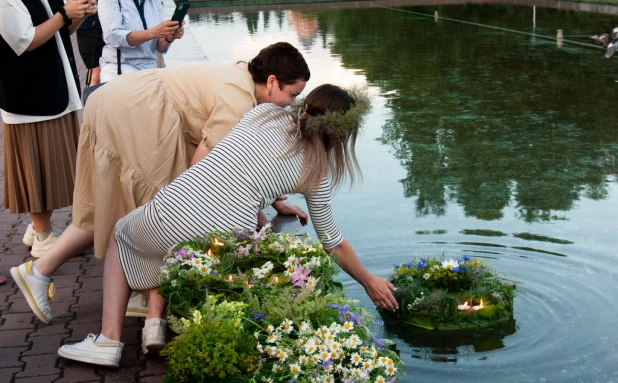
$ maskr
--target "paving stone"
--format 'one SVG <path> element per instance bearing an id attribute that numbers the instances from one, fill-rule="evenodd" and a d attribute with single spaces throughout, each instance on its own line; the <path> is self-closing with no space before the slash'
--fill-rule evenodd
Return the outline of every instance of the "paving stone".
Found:
<path id="1" fill-rule="evenodd" d="M 146 359 L 146 368 L 140 372 L 140 377 L 144 377 L 155 376 L 162 376 L 164 377 L 167 371 L 167 367 L 165 363 L 165 359 L 161 357 L 157 357 L 153 358 L 148 356 Z"/>
<path id="2" fill-rule="evenodd" d="M 68 337 L 70 333 L 69 329 L 65 328 L 66 324 L 65 320 L 60 320 L 53 318 L 52 323 L 47 325 L 43 324 L 39 325 L 38 329 L 34 332 L 29 335 L 30 338 L 41 336 L 45 336 L 54 335 L 61 337 L 59 338 L 64 338 Z"/>
<path id="3" fill-rule="evenodd" d="M 0 311 L 4 310 L 8 308 L 10 304 L 10 302 L 8 302 L 8 298 L 15 294 L 15 290 L 6 290 L 4 291 L 0 291 Z M 7 285 L 9 282 L 11 281 L 7 281 Z"/>
<path id="4" fill-rule="evenodd" d="M 103 277 L 88 277 L 82 276 L 78 278 L 78 282 L 82 284 L 80 289 L 77 291 L 79 292 L 88 291 L 86 292 L 94 291 L 103 290 Z"/>
<path id="5" fill-rule="evenodd" d="M 32 329 L 28 329 L 26 330 L 12 330 L 0 331 L 0 339 L 2 339 L 2 343 L 0 345 L 0 349 L 5 348 L 30 346 L 30 343 L 26 341 L 28 334 L 32 332 Z"/>
<path id="6" fill-rule="evenodd" d="M 100 382 L 101 378 L 95 371 L 97 367 L 92 365 L 61 358 L 59 367 L 64 371 L 64 376 L 54 383 L 94 382 L 92 381 Z"/>
<path id="7" fill-rule="evenodd" d="M 27 256 L 28 255 L 18 254 L 5 254 L 0 257 L 0 266 L 5 266 L 9 267 L 18 266 L 22 264 Z"/>
<path id="8" fill-rule="evenodd" d="M 72 312 L 71 307 L 73 305 L 77 302 L 77 297 L 72 297 L 75 299 L 64 301 L 58 302 L 54 300 L 50 304 L 52 312 L 54 318 L 63 318 L 67 317 L 72 319 L 74 317 L 74 313 Z"/>
<path id="9" fill-rule="evenodd" d="M 86 307 L 73 307 L 71 311 L 76 314 L 75 315 L 74 319 L 69 322 L 72 324 L 83 324 L 97 322 L 101 323 L 102 317 L 102 310 L 101 306 L 88 306 Z"/>
<path id="10" fill-rule="evenodd" d="M 0 331 L 12 330 L 19 329 L 34 329 L 35 325 L 32 321 L 33 314 L 29 313 L 23 313 L 13 314 L 3 313 L 2 318 L 4 319 L 4 323 L 0 327 Z"/>
<path id="11" fill-rule="evenodd" d="M 122 356 L 120 361 L 120 365 L 122 368 L 127 367 L 141 366 L 140 371 L 142 370 L 146 360 L 142 358 L 143 354 L 141 348 L 141 341 L 140 344 L 134 345 L 136 344 L 126 344 L 123 348 Z"/>
<path id="12" fill-rule="evenodd" d="M 0 369 L 2 369 L 16 367 L 20 367 L 19 370 L 20 371 L 25 362 L 19 361 L 22 352 L 26 351 L 29 347 L 15 347 L 13 348 L 0 348 Z M 1 371 L 5 370 L 0 370 L 0 375 L 0 376 L 5 375 Z"/>
<path id="13" fill-rule="evenodd" d="M 97 291 L 82 291 L 76 292 L 76 296 L 80 299 L 78 301 L 74 306 L 74 308 L 86 307 L 91 306 L 97 306 L 101 307 L 103 300 L 103 290 Z"/>
<path id="14" fill-rule="evenodd" d="M 94 264 L 88 264 L 81 267 L 84 271 L 84 277 L 99 277 L 103 276 L 103 272 L 102 261 L 100 265 Z"/>
<path id="15" fill-rule="evenodd" d="M 164 382 L 166 374 L 162 375 L 160 375 L 144 377 L 140 377 L 139 382 L 142 383 L 160 383 Z"/>
<path id="16" fill-rule="evenodd" d="M 56 353 L 62 344 L 62 337 L 53 335 L 48 336 L 44 336 L 30 337 L 27 339 L 32 342 L 31 349 L 22 354 L 24 356 L 28 356 L 50 354 Z"/>
<path id="17" fill-rule="evenodd" d="M 52 354 L 40 355 L 34 356 L 22 357 L 22 361 L 26 363 L 24 370 L 15 375 L 15 378 L 31 377 L 60 374 L 61 370 L 56 367 L 58 358 L 60 358 L 57 353 Z"/>
<path id="18" fill-rule="evenodd" d="M 91 322 L 93 323 L 81 324 L 71 324 L 67 327 L 72 331 L 71 337 L 65 339 L 63 343 L 72 343 L 79 342 L 85 339 L 87 335 L 91 333 L 96 334 L 100 333 L 101 323 L 99 322 Z"/>
<path id="19" fill-rule="evenodd" d="M 2 368 L 4 369 L 0 369 L 0 383 L 11 383 L 13 379 L 13 375 L 18 372 L 22 371 L 22 368 Z"/>
<path id="20" fill-rule="evenodd" d="M 71 275 L 75 274 L 82 275 L 84 271 L 80 269 L 81 266 L 84 261 L 83 259 L 80 261 L 64 263 L 61 267 L 57 269 L 55 275 Z"/>
<path id="21" fill-rule="evenodd" d="M 74 274 L 70 275 L 55 275 L 52 277 L 52 281 L 53 281 L 56 288 L 56 289 L 70 287 L 74 289 L 77 288 L 78 284 L 77 283 L 77 279 L 81 276 Z"/>
<path id="22" fill-rule="evenodd" d="M 118 369 L 104 369 L 102 368 L 99 370 L 102 375 L 104 375 L 103 383 L 122 383 L 133 382 L 137 381 L 139 370 L 140 372 L 141 367 L 135 366 L 137 367 L 122 367 Z"/>
<path id="23" fill-rule="evenodd" d="M 31 377 L 22 378 L 18 378 L 13 381 L 16 383 L 51 383 L 57 380 L 60 376 L 60 374 L 53 374 L 55 375 L 50 375 Z"/>
<path id="24" fill-rule="evenodd" d="M 125 344 L 125 349 L 129 345 L 141 345 L 141 333 L 142 327 L 128 327 L 124 326 L 121 341 L 121 342 Z"/>

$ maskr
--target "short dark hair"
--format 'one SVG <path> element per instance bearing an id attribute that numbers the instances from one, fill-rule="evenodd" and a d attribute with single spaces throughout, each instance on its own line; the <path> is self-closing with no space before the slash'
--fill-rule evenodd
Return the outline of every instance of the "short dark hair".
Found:
<path id="1" fill-rule="evenodd" d="M 257 56 L 248 63 L 248 69 L 255 83 L 260 84 L 266 84 L 267 80 L 270 75 L 274 75 L 279 83 L 281 89 L 285 85 L 292 84 L 299 80 L 309 81 L 310 77 L 310 72 L 307 64 L 301 53 L 295 47 L 288 43 L 284 42 L 279 42 L 262 49 Z"/>

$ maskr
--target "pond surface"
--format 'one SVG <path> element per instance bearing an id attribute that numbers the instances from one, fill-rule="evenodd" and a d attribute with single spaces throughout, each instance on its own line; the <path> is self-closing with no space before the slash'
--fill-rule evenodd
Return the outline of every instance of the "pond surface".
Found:
<path id="1" fill-rule="evenodd" d="M 404 382 L 618 382 L 618 252 L 617 242 L 618 190 L 616 158 L 618 151 L 618 58 L 604 60 L 602 50 L 505 31 L 433 18 L 434 9 L 442 16 L 552 37 L 562 28 L 566 39 L 592 43 L 585 36 L 610 30 L 617 23 L 609 16 L 536 8 L 496 4 L 385 9 L 360 9 L 242 13 L 211 13 L 206 8 L 191 16 L 190 27 L 210 61 L 232 61 L 252 58 L 262 47 L 277 41 L 287 41 L 302 49 L 313 74 L 306 91 L 326 82 L 342 85 L 367 83 L 375 103 L 357 147 L 365 181 L 337 193 L 333 204 L 341 229 L 371 272 L 387 277 L 395 265 L 411 261 L 414 256 L 457 258 L 465 254 L 482 258 L 497 272 L 519 281 L 513 321 L 491 330 L 457 333 L 388 328 L 383 333 L 395 340 L 406 365 Z M 340 275 L 348 297 L 361 299 L 367 307 L 374 307 L 360 286 L 346 275 Z M 426 17 L 408 11 L 431 15 Z"/>

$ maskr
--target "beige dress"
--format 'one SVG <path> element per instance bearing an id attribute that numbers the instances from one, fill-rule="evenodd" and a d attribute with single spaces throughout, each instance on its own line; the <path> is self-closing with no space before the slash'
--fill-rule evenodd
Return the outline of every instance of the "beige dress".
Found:
<path id="1" fill-rule="evenodd" d="M 204 140 L 208 148 L 212 148 L 225 137 L 242 116 L 257 104 L 254 94 L 255 86 L 245 62 L 233 64 L 199 63 L 182 65 L 171 68 L 146 70 L 122 76 L 109 82 L 92 94 L 85 109 L 77 156 L 77 170 L 73 206 L 73 224 L 82 229 L 95 232 L 95 254 L 97 258 L 104 258 L 115 223 L 131 211 L 151 200 L 157 192 L 186 170 L 199 142 Z"/>

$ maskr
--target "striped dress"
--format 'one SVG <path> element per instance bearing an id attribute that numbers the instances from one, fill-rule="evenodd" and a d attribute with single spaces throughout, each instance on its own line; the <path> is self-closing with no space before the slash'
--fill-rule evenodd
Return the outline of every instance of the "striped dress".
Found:
<path id="1" fill-rule="evenodd" d="M 272 203 L 278 196 L 293 193 L 301 170 L 302 154 L 292 155 L 287 153 L 294 143 L 289 131 L 295 126 L 289 114 L 276 114 L 282 109 L 274 104 L 261 104 L 243 116 L 231 133 L 214 148 L 211 153 L 157 193 L 153 200 L 118 221 L 115 230 L 120 262 L 129 284 L 133 290 L 142 290 L 159 286 L 160 268 L 163 264 L 163 258 L 170 247 L 180 242 L 191 240 L 215 229 L 229 231 L 235 228 L 255 228 L 257 224 L 257 212 Z M 325 177 L 316 191 L 305 196 L 312 223 L 325 248 L 333 248 L 343 240 L 332 212 L 331 203 L 331 189 L 329 180 Z"/>

